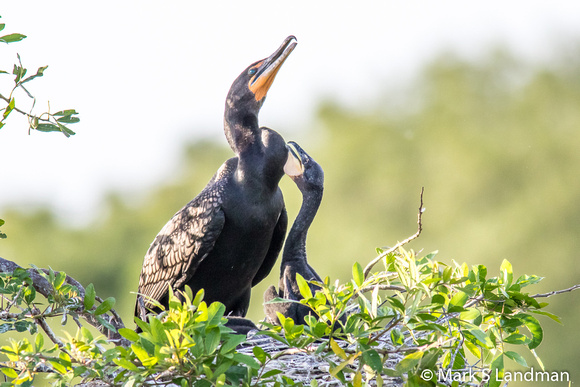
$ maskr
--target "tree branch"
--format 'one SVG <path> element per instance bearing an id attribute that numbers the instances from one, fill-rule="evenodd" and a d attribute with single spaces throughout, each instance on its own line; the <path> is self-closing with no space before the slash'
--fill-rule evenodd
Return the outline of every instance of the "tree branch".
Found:
<path id="1" fill-rule="evenodd" d="M 422 215 L 425 210 L 423 207 L 423 198 L 424 188 L 422 186 L 420 196 L 420 204 L 418 214 L 418 222 L 417 220 L 418 227 L 417 232 L 403 241 L 399 242 L 394 246 L 383 252 L 378 256 L 371 261 L 365 268 L 363 273 L 365 279 L 369 276 L 370 272 L 375 265 L 382 259 L 393 252 L 417 238 L 418 238 L 422 231 Z"/>
<path id="2" fill-rule="evenodd" d="M 118 345 L 129 344 L 117 332 L 119 328 L 125 327 L 123 322 L 117 312 L 112 309 L 108 312 L 99 316 L 115 328 L 115 332 L 111 332 L 108 328 L 102 325 L 94 315 L 83 311 L 81 306 L 76 312 L 82 317 L 91 325 L 98 329 L 102 333 L 107 336 L 110 340 Z M 32 281 L 32 285 L 36 291 L 45 297 L 52 295 L 55 291 L 51 283 L 39 273 L 37 269 L 27 269 L 28 275 Z M 23 269 L 18 264 L 0 257 L 0 273 L 12 273 L 17 269 Z M 67 275 L 65 281 L 69 285 L 73 286 L 78 290 L 80 299 L 83 300 L 85 295 L 85 289 L 77 280 Z M 37 315 L 33 313 L 28 317 L 35 318 L 35 322 L 41 326 L 46 331 L 43 319 L 37 317 L 42 315 L 41 313 Z M 0 313 L 0 317 L 10 315 L 6 309 L 4 312 Z M 103 300 L 97 297 L 97 301 L 102 302 Z M 45 269 L 41 269 L 45 273 L 49 272 Z M 93 306 L 93 310 L 97 308 Z"/>
<path id="3" fill-rule="evenodd" d="M 569 288 L 561 290 L 556 291 L 552 291 L 547 293 L 536 294 L 529 297 L 533 298 L 540 298 L 549 297 L 555 295 L 574 291 L 578 289 L 580 289 L 580 283 Z"/>

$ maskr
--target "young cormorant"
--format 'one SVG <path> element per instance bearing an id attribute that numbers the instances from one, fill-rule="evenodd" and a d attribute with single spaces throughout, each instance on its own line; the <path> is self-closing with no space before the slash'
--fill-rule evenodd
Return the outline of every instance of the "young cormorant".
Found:
<path id="1" fill-rule="evenodd" d="M 203 288 L 205 292 L 204 299 L 208 304 L 215 301 L 223 303 L 229 316 L 245 316 L 249 305 L 251 288 L 267 276 L 273 266 L 282 247 L 287 225 L 287 217 L 283 197 L 278 184 L 284 173 L 283 169 L 289 155 L 284 140 L 276 131 L 258 126 L 258 114 L 268 91 L 279 69 L 297 44 L 294 36 L 289 36 L 272 55 L 251 65 L 242 72 L 233 83 L 227 96 L 225 108 L 224 127 L 226 137 L 230 146 L 236 155 L 224 163 L 197 197 L 176 213 L 157 235 L 145 256 L 139 284 L 135 315 L 144 320 L 148 309 L 159 312 L 148 300 L 154 299 L 167 307 L 169 285 L 175 290 L 182 290 L 187 284 L 195 293 Z"/>
<path id="2" fill-rule="evenodd" d="M 294 302 L 268 303 L 277 297 L 289 300 L 298 301 L 302 299 L 296 279 L 296 274 L 300 274 L 305 280 L 322 282 L 321 278 L 307 262 L 306 247 L 306 241 L 308 230 L 316 214 L 321 202 L 323 194 L 324 173 L 321 167 L 297 144 L 289 141 L 288 146 L 290 151 L 288 162 L 285 167 L 285 171 L 293 180 L 301 192 L 303 197 L 301 208 L 292 226 L 285 243 L 282 259 L 280 273 L 279 289 L 277 292 L 274 286 L 270 286 L 264 294 L 264 308 L 268 322 L 279 324 L 279 320 L 276 312 L 280 313 L 285 317 L 293 319 L 296 324 L 304 324 L 304 317 L 313 313 L 312 309 L 305 305 Z M 312 284 L 308 284 L 313 294 L 321 288 Z"/>

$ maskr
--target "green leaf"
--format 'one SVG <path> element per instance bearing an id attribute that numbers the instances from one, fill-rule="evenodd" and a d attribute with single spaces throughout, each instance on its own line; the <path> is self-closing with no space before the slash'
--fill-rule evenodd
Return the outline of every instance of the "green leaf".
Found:
<path id="1" fill-rule="evenodd" d="M 313 295 L 307 281 L 303 278 L 303 276 L 298 273 L 296 275 L 296 279 L 299 289 L 300 293 L 304 299 L 309 299 L 313 297 Z"/>
<path id="2" fill-rule="evenodd" d="M 354 281 L 358 288 L 359 287 L 360 287 L 364 281 L 364 278 L 363 269 L 359 262 L 355 262 L 352 269 L 353 277 Z"/>
<path id="3" fill-rule="evenodd" d="M 388 300 L 391 305 L 396 309 L 397 309 L 403 313 L 405 313 L 405 307 L 403 303 L 396 297 L 389 297 Z"/>
<path id="4" fill-rule="evenodd" d="M 11 98 L 6 108 L 4 109 L 6 109 L 3 114 L 3 119 L 6 119 L 13 109 L 14 109 L 15 105 L 15 99 L 13 98 Z"/>
<path id="5" fill-rule="evenodd" d="M 488 386 L 492 387 L 496 387 L 501 385 L 504 377 L 504 366 L 503 355 L 501 354 L 491 362 L 491 378 L 488 384 Z"/>
<path id="6" fill-rule="evenodd" d="M 403 345 L 404 341 L 404 337 L 400 330 L 396 328 L 393 328 L 390 333 L 391 339 L 393 345 L 399 346 Z"/>
<path id="7" fill-rule="evenodd" d="M 236 362 L 242 363 L 248 366 L 253 369 L 258 369 L 261 367 L 259 363 L 252 357 L 244 354 L 238 353 L 236 353 L 233 358 Z"/>
<path id="8" fill-rule="evenodd" d="M 200 289 L 196 294 L 196 295 L 193 301 L 192 300 L 192 305 L 198 308 L 203 299 L 204 295 L 204 289 Z"/>
<path id="9" fill-rule="evenodd" d="M 254 346 L 252 349 L 252 351 L 254 355 L 262 365 L 267 361 L 268 357 L 266 353 L 262 348 L 258 346 Z"/>
<path id="10" fill-rule="evenodd" d="M 481 312 L 476 308 L 469 308 L 464 310 L 464 311 L 460 313 L 460 319 L 463 320 L 468 320 L 472 321 L 481 317 Z"/>
<path id="11" fill-rule="evenodd" d="M 107 312 L 113 307 L 115 303 L 115 299 L 112 297 L 105 299 L 96 309 L 94 313 L 94 314 L 98 316 Z"/>
<path id="12" fill-rule="evenodd" d="M 214 353 L 218 347 L 220 343 L 221 336 L 219 328 L 217 327 L 218 326 L 207 329 L 206 330 L 205 344 L 206 354 L 210 355 Z"/>
<path id="13" fill-rule="evenodd" d="M 40 333 L 36 334 L 35 343 L 34 349 L 36 353 L 41 352 L 44 345 L 44 338 L 42 334 Z"/>
<path id="14" fill-rule="evenodd" d="M 272 376 L 274 376 L 283 373 L 284 371 L 276 369 L 273 369 L 263 374 L 261 379 L 266 379 Z"/>
<path id="15" fill-rule="evenodd" d="M 359 370 L 353 378 L 353 379 L 352 383 L 353 387 L 362 387 L 362 375 Z"/>
<path id="16" fill-rule="evenodd" d="M 527 345 L 530 350 L 538 347 L 541 343 L 543 339 L 543 331 L 541 326 L 538 320 L 531 315 L 523 314 L 519 314 L 513 317 L 520 319 L 519 320 L 524 322 L 525 325 L 532 335 L 531 342 Z"/>
<path id="17" fill-rule="evenodd" d="M 118 365 L 130 371 L 137 372 L 139 371 L 138 367 L 133 363 L 126 359 L 122 358 L 115 358 L 117 359 L 113 359 L 113 362 Z"/>
<path id="18" fill-rule="evenodd" d="M 224 314 L 225 310 L 225 306 L 218 302 L 214 302 L 208 306 L 207 311 L 207 327 L 216 327 L 219 323 Z"/>
<path id="19" fill-rule="evenodd" d="M 528 337 L 522 334 L 513 334 L 503 339 L 504 342 L 511 344 L 522 345 L 529 344 L 531 341 Z"/>
<path id="20" fill-rule="evenodd" d="M 76 366 L 78 367 L 74 367 L 74 371 L 73 374 L 75 377 L 79 377 L 87 371 L 87 367 L 85 366 Z"/>
<path id="21" fill-rule="evenodd" d="M 544 278 L 534 275 L 521 275 L 516 281 L 516 283 L 520 285 L 522 287 L 539 283 Z"/>
<path id="22" fill-rule="evenodd" d="M 477 273 L 479 282 L 485 283 L 487 274 L 487 270 L 486 266 L 482 265 L 478 265 L 477 268 Z"/>
<path id="23" fill-rule="evenodd" d="M 70 116 L 79 113 L 74 109 L 69 109 L 61 111 L 60 111 L 56 113 L 52 114 L 55 116 Z"/>
<path id="24" fill-rule="evenodd" d="M 58 126 L 50 123 L 41 123 L 43 124 L 38 124 L 38 126 L 34 129 L 43 132 L 60 132 L 61 130 Z"/>
<path id="25" fill-rule="evenodd" d="M 444 269 L 442 277 L 444 282 L 447 283 L 449 283 L 451 279 L 452 275 L 452 271 L 453 271 L 452 267 L 449 267 L 449 266 Z"/>
<path id="26" fill-rule="evenodd" d="M 247 340 L 245 335 L 230 335 L 228 339 L 222 346 L 220 349 L 220 354 L 225 354 L 234 350 L 235 350 L 238 345 Z"/>
<path id="27" fill-rule="evenodd" d="M 94 287 L 94 286 L 91 282 L 85 289 L 85 296 L 83 302 L 83 304 L 85 308 L 85 310 L 90 310 L 94 305 L 96 294 Z"/>
<path id="28" fill-rule="evenodd" d="M 76 117 L 66 116 L 64 117 L 58 118 L 57 121 L 61 123 L 73 124 L 74 123 L 80 122 L 80 118 Z"/>
<path id="29" fill-rule="evenodd" d="M 528 367 L 526 360 L 519 354 L 515 352 L 511 351 L 507 351 L 503 353 L 509 358 L 513 360 L 519 364 L 525 367 Z"/>
<path id="30" fill-rule="evenodd" d="M 13 369 L 11 368 L 2 367 L 0 370 L 3 373 L 8 377 L 14 379 L 18 377 L 18 373 Z"/>
<path id="31" fill-rule="evenodd" d="M 500 267 L 501 272 L 503 281 L 506 288 L 510 287 L 513 281 L 513 269 L 511 264 L 508 260 L 504 259 Z"/>
<path id="32" fill-rule="evenodd" d="M 346 360 L 347 358 L 347 356 L 345 352 L 336 342 L 333 338 L 330 338 L 330 345 L 332 350 L 336 355 L 342 359 Z"/>
<path id="33" fill-rule="evenodd" d="M 396 366 L 396 371 L 401 374 L 409 371 L 417 365 L 420 361 L 423 356 L 423 351 L 418 351 L 409 354 L 402 359 Z"/>
<path id="34" fill-rule="evenodd" d="M 54 370 L 63 375 L 67 373 L 66 367 L 61 364 L 57 361 L 50 360 L 49 362 L 54 369 Z"/>
<path id="35" fill-rule="evenodd" d="M 88 341 L 88 342 L 92 342 L 94 338 L 93 337 L 92 333 L 85 327 L 83 327 L 85 326 L 81 327 L 81 331 L 82 337 Z"/>
<path id="36" fill-rule="evenodd" d="M 60 131 L 68 138 L 71 136 L 76 134 L 75 132 L 69 129 L 64 125 L 59 122 L 55 123 L 58 125 Z"/>
<path id="37" fill-rule="evenodd" d="M 142 347 L 139 345 L 135 343 L 131 344 L 131 348 L 142 364 L 143 363 L 149 359 L 150 357 L 149 353 Z"/>
<path id="38" fill-rule="evenodd" d="M 557 322 L 560 324 L 562 324 L 560 317 L 549 312 L 536 310 L 534 311 L 529 311 L 535 314 L 543 315 L 548 317 Z"/>
<path id="39" fill-rule="evenodd" d="M 16 33 L 11 34 L 5 35 L 0 37 L 0 42 L 11 43 L 17 42 L 22 40 L 26 38 L 26 36 L 22 34 Z"/>
<path id="40" fill-rule="evenodd" d="M 471 333 L 480 344 L 482 346 L 486 348 L 493 348 L 494 346 L 492 341 L 491 340 L 485 332 L 478 328 L 472 328 L 474 329 L 469 329 L 468 332 Z"/>
<path id="41" fill-rule="evenodd" d="M 126 328 L 119 328 L 118 331 L 119 334 L 126 339 L 133 342 L 137 342 L 139 339 L 139 335 L 133 330 Z"/>
<path id="42" fill-rule="evenodd" d="M 30 81 L 38 77 L 42 77 L 45 69 L 49 66 L 44 66 L 39 68 L 38 67 L 37 73 L 34 75 L 28 77 L 21 81 L 20 84 L 22 84 Z"/>
<path id="43" fill-rule="evenodd" d="M 53 285 L 56 290 L 60 289 L 64 283 L 66 279 L 66 273 L 62 271 L 61 271 L 56 274 L 55 280 Z"/>
<path id="44" fill-rule="evenodd" d="M 468 297 L 467 293 L 460 291 L 458 291 L 451 299 L 449 303 L 449 313 L 458 312 L 460 312 L 464 310 L 463 306 L 464 306 L 468 299 Z"/>
<path id="45" fill-rule="evenodd" d="M 373 369 L 373 371 L 380 373 L 382 371 L 383 365 L 380 355 L 375 350 L 371 349 L 370 350 L 364 351 L 363 354 L 363 359 L 365 363 Z"/>

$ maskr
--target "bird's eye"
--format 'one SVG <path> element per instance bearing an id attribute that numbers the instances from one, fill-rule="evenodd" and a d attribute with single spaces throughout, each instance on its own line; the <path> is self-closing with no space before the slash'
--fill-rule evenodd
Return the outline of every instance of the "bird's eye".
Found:
<path id="1" fill-rule="evenodd" d="M 256 68 L 252 68 L 248 70 L 248 74 L 251 75 L 252 75 L 256 74 L 257 70 Z"/>

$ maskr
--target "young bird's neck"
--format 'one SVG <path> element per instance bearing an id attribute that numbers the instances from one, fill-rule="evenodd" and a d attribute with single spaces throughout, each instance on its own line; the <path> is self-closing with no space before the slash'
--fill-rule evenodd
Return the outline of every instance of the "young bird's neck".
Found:
<path id="1" fill-rule="evenodd" d="M 286 240 L 282 260 L 282 265 L 286 262 L 297 260 L 306 260 L 306 241 L 308 230 L 317 212 L 322 200 L 323 190 L 321 189 L 302 191 L 303 200 L 300 210 L 293 224 Z"/>

